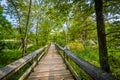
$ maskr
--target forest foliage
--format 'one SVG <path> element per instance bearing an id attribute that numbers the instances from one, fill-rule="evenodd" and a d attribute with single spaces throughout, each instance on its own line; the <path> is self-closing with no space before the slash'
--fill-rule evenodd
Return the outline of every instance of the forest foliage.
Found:
<path id="1" fill-rule="evenodd" d="M 55 42 L 61 45 L 62 46 L 68 46 L 70 50 L 74 52 L 77 56 L 81 57 L 100 68 L 99 57 L 99 45 L 97 31 L 95 7 L 95 1 L 97 0 L 4 0 L 0 0 L 0 56 L 4 56 L 5 54 L 7 59 L 8 58 L 9 52 L 7 52 L 9 49 L 10 53 L 13 53 L 20 56 L 17 59 L 29 53 L 30 52 L 26 50 L 27 45 L 32 44 L 33 44 L 35 49 L 45 45 L 51 42 Z M 107 47 L 108 55 L 108 61 L 110 65 L 110 68 L 112 73 L 115 78 L 120 79 L 120 49 L 120 1 L 118 0 L 102 0 L 103 2 L 103 11 L 105 27 L 105 35 Z M 0 62 L 0 66 L 4 63 Z M 15 59 L 14 58 L 10 58 L 13 59 L 11 62 Z M 10 51 L 13 50 L 15 51 Z M 6 63 L 7 64 L 10 62 Z"/>

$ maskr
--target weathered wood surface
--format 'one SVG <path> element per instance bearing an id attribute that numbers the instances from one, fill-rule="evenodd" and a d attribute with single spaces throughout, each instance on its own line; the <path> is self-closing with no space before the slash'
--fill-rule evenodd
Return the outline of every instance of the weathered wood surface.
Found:
<path id="1" fill-rule="evenodd" d="M 76 56 L 70 51 L 66 49 L 65 49 L 57 44 L 56 44 L 59 49 L 63 51 L 64 51 L 65 55 L 69 57 L 69 58 L 77 64 L 75 65 L 79 65 L 77 66 L 82 69 L 84 71 L 94 80 L 115 80 L 110 73 L 108 73 L 95 66 L 81 58 Z"/>
<path id="2" fill-rule="evenodd" d="M 58 53 L 55 47 L 55 45 L 51 45 L 51 47 L 49 49 L 47 54 L 43 57 L 39 63 L 39 65 L 34 69 L 34 73 L 33 71 L 28 78 L 28 80 L 74 80 L 72 76 L 68 70 L 67 71 L 66 66 L 63 61 L 61 57 Z"/>
<path id="3" fill-rule="evenodd" d="M 22 58 L 21 58 L 14 62 L 10 64 L 9 64 L 6 66 L 0 69 L 0 80 L 7 80 L 7 78 L 16 72 L 26 64 L 30 61 L 38 54 L 43 51 L 45 47 L 48 47 L 46 46 L 44 47 L 39 49 L 26 56 L 25 56 Z"/>

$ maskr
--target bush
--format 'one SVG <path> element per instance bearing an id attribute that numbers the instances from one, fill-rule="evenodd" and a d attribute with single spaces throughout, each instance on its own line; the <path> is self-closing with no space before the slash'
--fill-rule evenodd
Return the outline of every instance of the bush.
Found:
<path id="1" fill-rule="evenodd" d="M 20 43 L 18 42 L 6 42 L 0 41 L 0 50 L 5 49 L 18 49 L 20 45 Z"/>
<path id="2" fill-rule="evenodd" d="M 84 47 L 82 43 L 81 43 L 77 40 L 75 40 L 75 41 L 68 44 L 68 46 L 69 46 L 71 50 L 84 50 Z"/>
<path id="3" fill-rule="evenodd" d="M 0 67 L 2 67 L 20 58 L 22 55 L 21 51 L 17 50 L 2 50 L 0 54 Z"/>

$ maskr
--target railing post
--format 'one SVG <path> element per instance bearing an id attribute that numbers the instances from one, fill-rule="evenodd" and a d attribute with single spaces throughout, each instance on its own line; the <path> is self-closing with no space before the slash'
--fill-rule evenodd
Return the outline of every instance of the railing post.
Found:
<path id="1" fill-rule="evenodd" d="M 66 60 L 69 61 L 69 58 L 66 54 Z"/>
<path id="2" fill-rule="evenodd" d="M 65 52 L 63 52 L 63 53 L 64 63 L 65 61 Z"/>
<path id="3" fill-rule="evenodd" d="M 95 66 L 81 58 L 76 56 L 70 51 L 66 49 L 65 49 L 57 44 L 58 48 L 64 52 L 63 57 L 65 62 L 69 62 L 67 61 L 71 60 L 79 67 L 77 68 L 81 68 L 85 73 L 86 71 L 86 75 L 87 74 L 94 80 L 115 80 L 113 76 L 112 78 L 112 75 L 108 73 L 107 73 L 99 68 Z M 66 65 L 68 65 L 67 68 L 68 70 L 68 68 L 72 71 L 70 72 L 74 72 L 72 73 L 76 75 L 74 76 L 77 77 L 76 74 L 71 67 L 71 70 L 70 67 L 68 64 Z M 79 80 L 77 78 L 75 79 Z"/>
<path id="4" fill-rule="evenodd" d="M 64 63 L 68 62 L 68 57 L 64 51 L 63 50 L 64 54 Z M 67 64 L 66 69 L 69 69 Z"/>
<path id="5" fill-rule="evenodd" d="M 38 65 L 39 60 L 38 62 L 39 55 L 37 53 L 36 60 L 37 63 L 35 64 Z"/>
<path id="6" fill-rule="evenodd" d="M 33 69 L 36 65 L 37 64 L 36 59 L 37 56 L 40 56 L 36 54 L 38 54 L 44 50 L 44 47 L 43 47 L 39 49 L 34 51 L 34 52 L 31 53 L 13 62 L 0 69 L 0 80 L 7 80 L 10 76 L 15 75 L 13 74 L 17 72 L 27 64 L 30 64 L 30 66 L 27 70 L 21 77 L 20 79 L 24 80 L 22 79 L 25 78 L 31 71 L 35 71 Z"/>
<path id="7" fill-rule="evenodd" d="M 35 57 L 32 57 L 32 63 L 33 65 L 35 61 Z M 31 71 L 34 72 L 34 71 L 33 67 Z"/>

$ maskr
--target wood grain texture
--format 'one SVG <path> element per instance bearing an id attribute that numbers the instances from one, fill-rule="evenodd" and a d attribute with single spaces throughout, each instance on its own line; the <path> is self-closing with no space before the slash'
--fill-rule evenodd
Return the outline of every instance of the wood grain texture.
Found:
<path id="1" fill-rule="evenodd" d="M 55 47 L 55 45 L 51 45 L 51 47 L 49 49 L 47 54 L 43 57 L 39 63 L 39 65 L 34 68 L 34 72 L 32 72 L 28 78 L 28 80 L 74 80 L 72 76 L 69 71 L 70 70 L 67 70 L 66 66 L 63 61 L 61 57 L 58 53 Z"/>
<path id="2" fill-rule="evenodd" d="M 17 60 L 12 63 L 11 63 L 0 69 L 0 80 L 7 80 L 7 78 L 8 78 L 20 69 L 26 64 L 31 61 L 34 57 L 37 57 L 35 56 L 44 50 L 44 48 L 48 47 L 46 46 L 44 47 L 39 49 L 31 53 L 26 56 L 24 56 L 24 57 Z"/>

